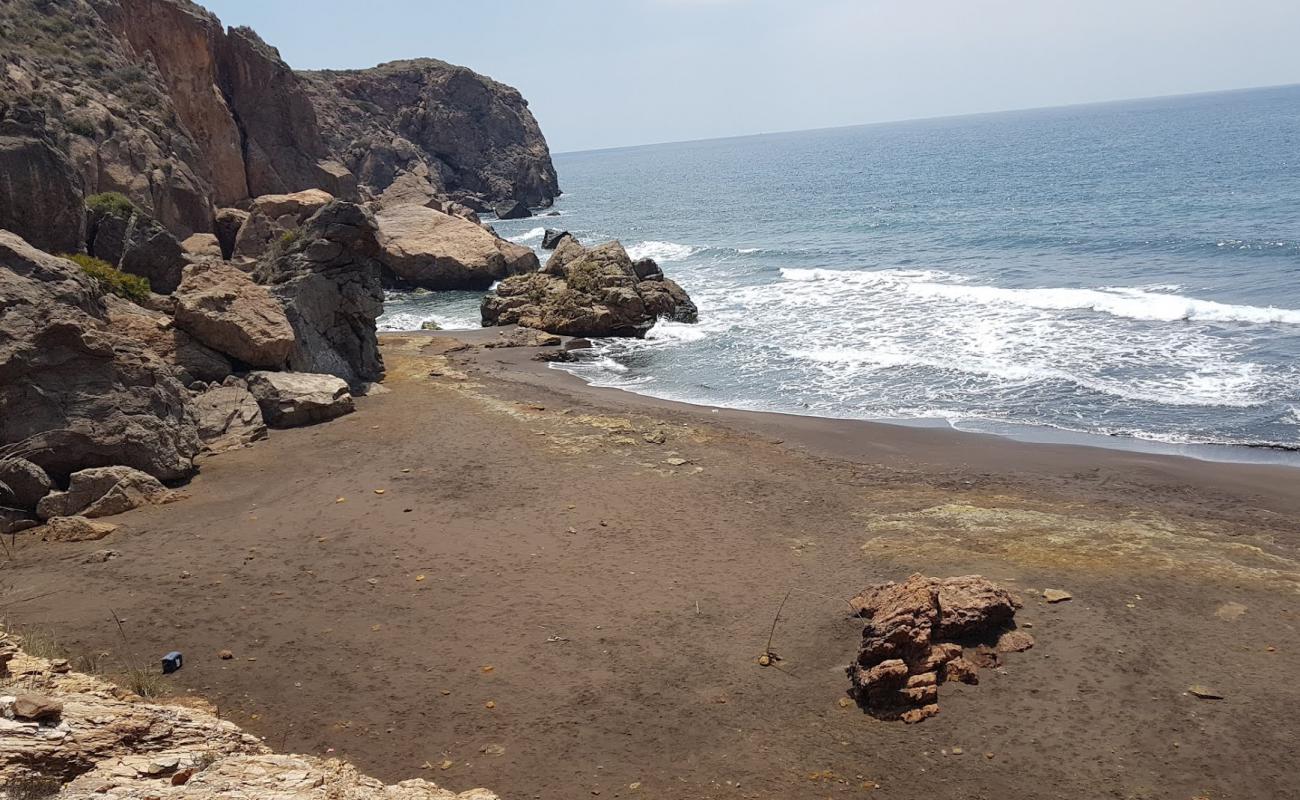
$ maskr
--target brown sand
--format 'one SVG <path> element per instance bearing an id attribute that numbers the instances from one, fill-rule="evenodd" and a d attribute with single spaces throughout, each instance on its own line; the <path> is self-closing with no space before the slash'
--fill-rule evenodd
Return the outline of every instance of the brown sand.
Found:
<path id="1" fill-rule="evenodd" d="M 0 571 L 8 619 L 55 630 L 72 655 L 111 650 L 110 664 L 182 650 L 187 659 L 173 686 L 216 701 L 222 713 L 288 751 L 343 755 L 382 779 L 429 777 L 455 790 L 484 785 L 507 797 L 812 798 L 871 795 L 894 798 L 1300 798 L 1296 709 L 1300 708 L 1300 470 L 1216 464 L 1087 448 L 1025 444 L 942 431 L 700 409 L 594 389 L 528 360 L 533 350 L 457 350 L 450 335 L 401 335 L 384 340 L 392 392 L 360 400 L 358 414 L 207 460 L 186 501 L 120 516 L 123 530 L 100 543 L 20 545 L 19 561 Z M 914 727 L 875 719 L 840 703 L 862 623 L 849 620 L 844 600 L 867 584 L 916 572 L 942 576 L 978 572 L 1020 589 L 1037 646 L 982 674 L 980 686 L 944 685 L 939 716 Z M 772 642 L 781 669 L 759 667 L 777 604 L 792 589 Z M 1067 589 L 1075 599 L 1049 606 L 1037 597 L 1044 587 Z M 1202 701 L 1185 692 L 1191 684 L 1210 685 L 1226 698 Z M 87 554 L 108 546 L 122 555 L 105 563 L 84 563 Z M 125 620 L 128 646 L 111 621 L 110 608 Z"/>

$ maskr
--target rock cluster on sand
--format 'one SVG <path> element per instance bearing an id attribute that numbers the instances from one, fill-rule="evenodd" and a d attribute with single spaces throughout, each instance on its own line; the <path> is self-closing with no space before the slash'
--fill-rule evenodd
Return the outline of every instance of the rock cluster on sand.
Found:
<path id="1" fill-rule="evenodd" d="M 883 718 L 917 722 L 938 713 L 938 686 L 946 681 L 978 682 L 978 667 L 1000 664 L 999 653 L 1024 650 L 1033 645 L 1032 637 L 1014 629 L 1014 613 L 1022 604 L 1012 593 L 977 575 L 942 579 L 915 574 L 902 584 L 890 583 L 869 587 L 850 601 L 858 615 L 867 619 L 857 660 L 846 669 L 851 683 L 850 695 L 868 712 Z M 966 645 L 975 649 L 967 656 Z"/>
<path id="2" fill-rule="evenodd" d="M 64 800 L 164 800 L 211 800 L 234 797 L 309 800 L 496 800 L 496 795 L 482 788 L 455 794 L 419 778 L 388 786 L 341 761 L 272 753 L 260 740 L 203 709 L 147 702 L 99 678 L 75 672 L 21 652 L 13 639 L 0 632 L 0 790 L 22 791 L 21 797 L 56 795 Z"/>
<path id="3" fill-rule="evenodd" d="M 664 276 L 658 265 L 648 259 L 634 263 L 620 243 L 613 241 L 588 249 L 571 237 L 563 237 L 542 271 L 504 279 L 482 302 L 483 326 L 516 324 L 556 334 L 589 337 L 643 337 L 659 317 L 684 322 L 696 322 L 699 313 L 684 289 Z"/>

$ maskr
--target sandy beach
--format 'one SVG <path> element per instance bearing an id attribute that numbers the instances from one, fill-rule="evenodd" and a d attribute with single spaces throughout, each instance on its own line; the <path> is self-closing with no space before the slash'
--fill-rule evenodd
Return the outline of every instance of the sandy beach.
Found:
<path id="1" fill-rule="evenodd" d="M 357 413 L 317 427 L 274 432 L 269 441 L 204 460 L 183 501 L 114 517 L 123 528 L 103 541 L 74 544 L 21 541 L 17 560 L 6 572 L 9 622 L 53 631 L 71 655 L 109 652 L 114 665 L 182 650 L 186 665 L 171 681 L 177 694 L 195 693 L 279 750 L 342 756 L 385 781 L 424 776 L 454 790 L 486 785 L 506 798 L 641 797 L 1300 798 L 1295 782 L 1300 626 L 1300 469 L 1214 463 L 1085 447 L 1031 444 L 949 431 L 698 408 L 594 388 L 533 360 L 536 348 L 483 348 L 497 331 L 383 335 L 388 391 L 358 400 Z M 1025 602 L 1017 617 L 1037 645 L 982 673 L 979 686 L 941 686 L 941 714 L 916 726 L 878 720 L 842 701 L 863 622 L 850 618 L 846 600 L 866 585 L 918 573 L 937 576 L 981 574 L 1015 589 Z M 1068 590 L 1073 600 L 1048 605 L 1044 588 Z M 1188 694 L 1192 685 L 1214 688 L 1218 701 Z M 119 555 L 103 563 L 87 557 L 108 547 Z M 760 667 L 769 640 L 780 662 Z"/>

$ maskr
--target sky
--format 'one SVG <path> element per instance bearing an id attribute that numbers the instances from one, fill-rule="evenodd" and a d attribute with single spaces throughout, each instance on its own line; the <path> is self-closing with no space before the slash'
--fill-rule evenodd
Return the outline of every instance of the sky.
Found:
<path id="1" fill-rule="evenodd" d="M 582 0 L 463 2 L 399 0 L 199 0 L 229 25 L 251 25 L 295 68 L 360 68 L 391 60 L 426 56 L 462 64 L 521 90 L 554 151 L 558 152 L 1251 87 L 1300 83 L 1300 3 L 1295 0 L 670 0 Z"/>

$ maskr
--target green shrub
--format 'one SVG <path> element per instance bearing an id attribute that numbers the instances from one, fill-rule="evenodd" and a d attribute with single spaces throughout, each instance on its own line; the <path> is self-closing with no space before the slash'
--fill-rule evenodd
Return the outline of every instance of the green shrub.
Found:
<path id="1" fill-rule="evenodd" d="M 85 201 L 85 206 L 93 212 L 125 218 L 131 216 L 136 210 L 134 204 L 123 194 L 116 192 L 108 192 L 88 196 Z"/>
<path id="2" fill-rule="evenodd" d="M 137 303 L 143 303 L 150 298 L 150 284 L 146 278 L 123 272 L 104 261 L 84 254 L 66 254 L 62 257 L 74 262 L 88 275 L 98 280 L 106 291 Z"/>

